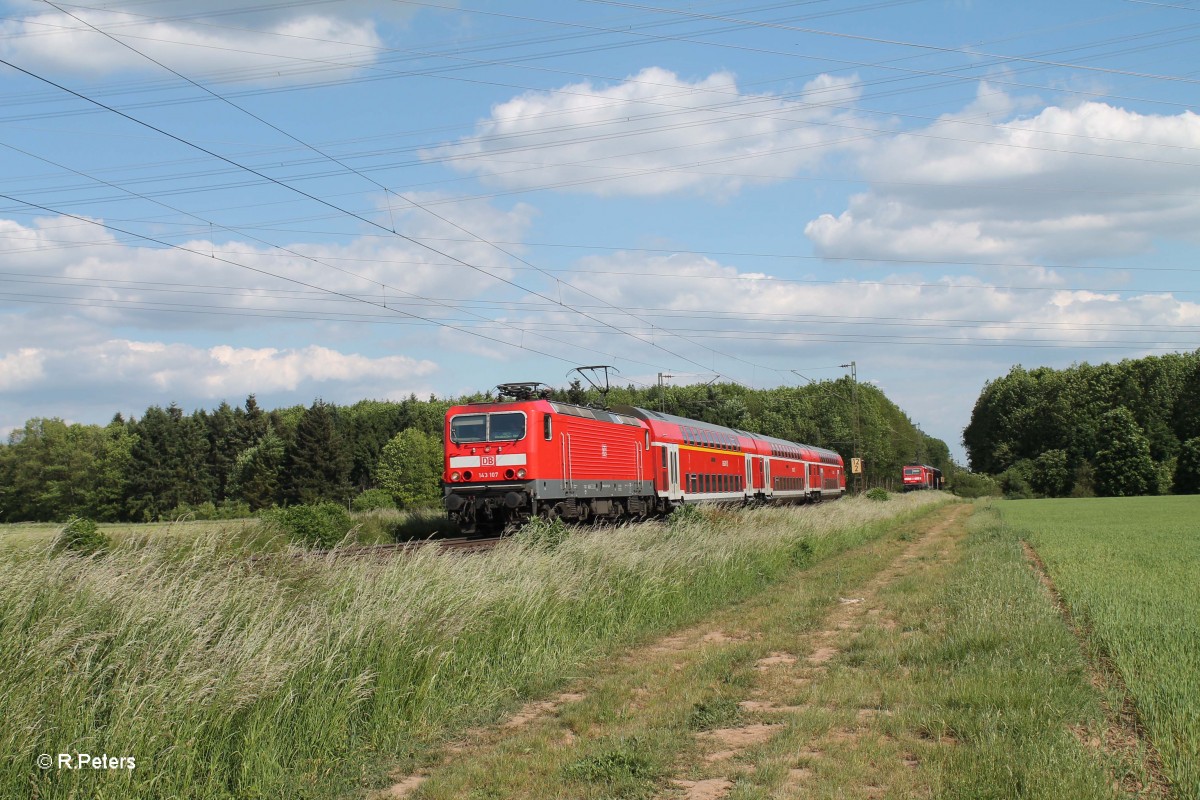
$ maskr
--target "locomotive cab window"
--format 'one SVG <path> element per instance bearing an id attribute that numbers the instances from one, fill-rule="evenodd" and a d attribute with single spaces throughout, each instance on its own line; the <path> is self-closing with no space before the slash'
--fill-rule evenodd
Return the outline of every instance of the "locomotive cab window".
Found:
<path id="1" fill-rule="evenodd" d="M 519 412 L 504 412 L 487 414 L 466 414 L 453 417 L 450 422 L 450 436 L 452 443 L 461 444 L 493 441 L 508 442 L 523 439 L 526 432 L 526 419 L 524 414 Z"/>
<path id="2" fill-rule="evenodd" d="M 451 419 L 450 428 L 451 440 L 456 443 L 467 443 L 482 442 L 486 440 L 486 429 L 487 417 L 483 414 L 457 415 Z"/>
<path id="3" fill-rule="evenodd" d="M 552 418 L 550 414 L 546 414 L 543 419 L 543 433 L 545 441 L 552 441 L 553 437 L 552 426 Z"/>
<path id="4" fill-rule="evenodd" d="M 494 413 L 489 415 L 489 441 L 517 441 L 524 438 L 526 431 L 526 419 L 523 413 L 506 412 L 508 413 Z"/>

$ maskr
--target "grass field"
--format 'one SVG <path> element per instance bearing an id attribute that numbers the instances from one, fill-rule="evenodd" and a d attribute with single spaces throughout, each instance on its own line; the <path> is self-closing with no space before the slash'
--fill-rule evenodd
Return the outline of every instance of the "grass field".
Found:
<path id="1" fill-rule="evenodd" d="M 879 537 L 897 521 L 910 518 L 947 499 L 932 492 L 879 503 L 857 498 L 815 508 L 714 513 L 686 525 L 647 524 L 570 537 L 555 547 L 514 542 L 481 556 L 439 556 L 432 552 L 388 560 L 251 559 L 228 543 L 235 533 L 221 527 L 193 536 L 142 537 L 95 559 L 51 555 L 45 548 L 0 551 L 0 782 L 0 796 L 150 798 L 332 797 L 385 781 L 384 773 L 406 757 L 415 763 L 446 730 L 488 720 L 587 669 L 601 655 L 752 594 L 801 568 Z M 136 758 L 135 770 L 41 770 L 38 755 L 82 752 Z"/>
<path id="2" fill-rule="evenodd" d="M 227 533 L 258 523 L 256 518 L 240 520 L 221 520 L 205 521 L 187 520 L 147 523 L 100 523 L 97 528 L 118 542 L 136 538 L 166 536 L 180 536 L 188 538 L 219 532 Z M 63 527 L 61 523 L 10 523 L 0 525 L 0 548 L 37 546 L 50 543 Z"/>
<path id="3" fill-rule="evenodd" d="M 716 797 L 737 800 L 1131 800 L 1121 785 L 1128 766 L 1110 761 L 1073 732 L 1103 727 L 1104 713 L 1077 643 L 1027 563 L 1019 539 L 990 512 L 958 505 L 893 529 L 887 535 L 822 561 L 792 579 L 711 615 L 690 629 L 632 652 L 572 683 L 551 708 L 522 724 L 491 729 L 419 774 L 419 800 L 507 798 L 591 800 Z"/>
<path id="4" fill-rule="evenodd" d="M 1200 512 L 1200 496 L 1016 501 L 996 504 L 1004 520 L 1032 543 L 1095 655 L 1106 660 L 1122 677 L 1151 741 L 1159 754 L 1175 797 L 1200 798 Z"/>

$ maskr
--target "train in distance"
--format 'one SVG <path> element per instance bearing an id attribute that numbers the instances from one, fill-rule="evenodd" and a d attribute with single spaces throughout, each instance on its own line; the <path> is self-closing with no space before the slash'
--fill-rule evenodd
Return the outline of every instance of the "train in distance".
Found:
<path id="1" fill-rule="evenodd" d="M 902 486 L 904 491 L 928 489 L 942 489 L 944 485 L 943 475 L 940 469 L 926 465 L 905 465 L 902 469 Z"/>
<path id="2" fill-rule="evenodd" d="M 496 399 L 451 407 L 445 417 L 443 499 L 445 510 L 464 533 L 490 533 L 537 518 L 579 521 L 657 515 L 688 503 L 808 503 L 836 499 L 846 492 L 845 466 L 838 452 L 632 406 L 600 408 L 550 400 L 551 391 L 538 382 L 500 384 Z"/>

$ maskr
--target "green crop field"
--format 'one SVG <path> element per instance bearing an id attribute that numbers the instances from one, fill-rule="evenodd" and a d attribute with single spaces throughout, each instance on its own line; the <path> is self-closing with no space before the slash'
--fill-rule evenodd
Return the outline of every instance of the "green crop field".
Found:
<path id="1" fill-rule="evenodd" d="M 1036 550 L 1095 653 L 1106 659 L 1122 676 L 1149 737 L 1160 755 L 1175 797 L 1200 798 L 1200 512 L 1200 496 L 1015 501 L 996 505 L 1006 523 L 1021 531 Z"/>

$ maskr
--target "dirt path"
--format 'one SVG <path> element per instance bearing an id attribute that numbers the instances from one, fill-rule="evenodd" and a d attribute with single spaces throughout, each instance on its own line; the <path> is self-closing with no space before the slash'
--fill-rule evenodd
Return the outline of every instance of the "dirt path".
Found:
<path id="1" fill-rule="evenodd" d="M 884 589 L 907 577 L 916 576 L 947 556 L 963 519 L 970 510 L 968 506 L 955 506 L 939 517 L 923 535 L 908 544 L 892 561 L 851 596 L 839 596 L 837 605 L 826 616 L 817 630 L 800 637 L 791 651 L 777 651 L 757 660 L 755 668 L 760 675 L 751 691 L 751 698 L 738 705 L 758 717 L 775 718 L 776 724 L 748 724 L 698 734 L 706 763 L 727 762 L 732 767 L 727 774 L 694 782 L 678 779 L 674 783 L 688 800 L 716 800 L 725 796 L 735 786 L 731 779 L 758 766 L 753 759 L 732 762 L 750 746 L 767 741 L 779 731 L 785 718 L 801 714 L 823 714 L 843 722 L 847 709 L 854 715 L 850 724 L 833 724 L 825 734 L 809 742 L 798 752 L 799 762 L 789 767 L 778 797 L 802 796 L 806 788 L 810 789 L 814 771 L 806 763 L 824 758 L 831 747 L 837 750 L 840 758 L 850 758 L 866 736 L 875 733 L 871 721 L 890 713 L 887 709 L 867 707 L 841 708 L 838 700 L 792 705 L 798 686 L 812 690 L 831 669 L 831 665 L 870 625 L 893 631 L 897 623 L 889 617 L 880 597 Z M 887 787 L 879 783 L 867 783 L 864 797 L 882 797 Z M 918 764 L 915 754 L 904 752 L 899 759 L 908 768 Z"/>
<path id="2" fill-rule="evenodd" d="M 902 529 L 902 538 L 888 537 L 809 568 L 788 585 L 778 587 L 692 627 L 629 652 L 557 696 L 530 703 L 500 725 L 472 731 L 446 748 L 441 764 L 416 775 L 398 776 L 395 784 L 374 798 L 461 798 L 481 788 L 486 797 L 569 797 L 563 781 L 596 780 L 607 786 L 602 794 L 618 795 L 627 784 L 629 793 L 644 797 L 647 786 L 659 786 L 661 797 L 713 800 L 727 796 L 739 781 L 757 770 L 775 770 L 783 779 L 774 781 L 771 797 L 808 797 L 818 778 L 815 763 L 825 758 L 843 760 L 852 767 L 838 779 L 844 797 L 880 798 L 890 789 L 915 797 L 930 790 L 912 778 L 922 747 L 951 745 L 934 737 L 919 743 L 888 733 L 888 703 L 868 683 L 853 689 L 832 685 L 828 677 L 852 668 L 857 638 L 897 630 L 899 623 L 884 601 L 889 590 L 948 561 L 971 507 L 956 503 Z M 859 768 L 864 763 L 886 763 L 884 768 Z"/>

